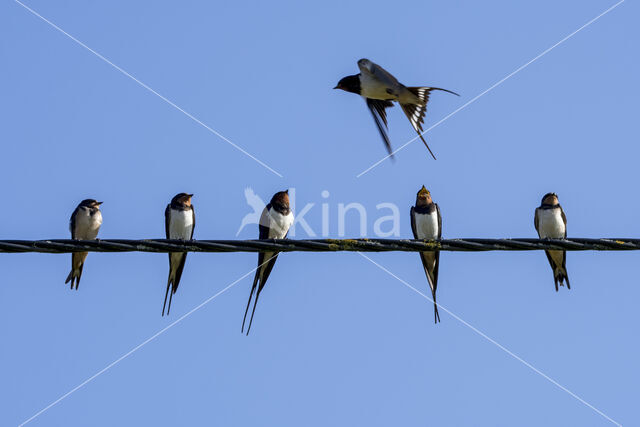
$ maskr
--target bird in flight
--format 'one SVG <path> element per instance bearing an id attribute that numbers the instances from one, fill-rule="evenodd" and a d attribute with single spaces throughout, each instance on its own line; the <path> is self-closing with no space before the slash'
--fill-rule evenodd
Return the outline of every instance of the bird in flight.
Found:
<path id="1" fill-rule="evenodd" d="M 98 202 L 93 199 L 84 199 L 76 208 L 71 215 L 69 227 L 73 240 L 93 240 L 97 237 L 102 221 L 100 206 L 103 202 Z M 74 252 L 72 255 L 72 268 L 66 279 L 65 284 L 71 282 L 71 289 L 75 288 L 77 291 L 83 270 L 83 265 L 89 252 Z"/>
<path id="2" fill-rule="evenodd" d="M 259 224 L 259 239 L 284 239 L 294 221 L 294 217 L 290 208 L 288 190 L 277 192 L 263 210 Z M 278 252 L 260 252 L 258 256 L 258 265 L 245 312 L 241 331 L 243 332 L 248 311 L 254 292 L 256 293 L 255 299 L 250 319 L 246 333 L 248 336 L 251 326 L 260 293 L 263 289 L 277 259 Z"/>
<path id="3" fill-rule="evenodd" d="M 191 202 L 193 194 L 180 193 L 172 198 L 171 202 L 167 206 L 165 212 L 165 230 L 167 239 L 192 240 L 195 226 L 195 217 L 194 208 Z M 165 311 L 165 306 L 169 315 L 172 300 L 172 296 L 177 291 L 186 260 L 187 252 L 173 252 L 169 254 L 169 272 L 162 314 L 164 317 Z M 167 308 L 167 297 L 169 294 L 169 303 Z"/>
<path id="4" fill-rule="evenodd" d="M 540 206 L 535 211 L 534 224 L 540 238 L 565 239 L 567 235 L 566 222 L 567 224 L 566 216 L 559 202 L 557 194 L 553 193 L 548 193 L 543 196 Z M 545 252 L 553 272 L 556 292 L 558 289 L 558 285 L 562 286 L 565 281 L 569 290 L 570 285 L 566 268 L 566 250 L 546 250 Z"/>
<path id="5" fill-rule="evenodd" d="M 386 108 L 393 106 L 393 101 L 398 102 L 405 114 L 434 159 L 434 155 L 423 137 L 423 124 L 431 91 L 437 90 L 447 92 L 459 96 L 458 94 L 449 90 L 435 87 L 407 87 L 400 83 L 395 77 L 380 66 L 367 59 L 361 59 L 357 62 L 361 73 L 342 78 L 334 89 L 339 89 L 349 92 L 358 94 L 365 98 L 368 107 L 372 115 L 389 154 L 393 159 L 393 152 L 387 130 Z"/>
<path id="6" fill-rule="evenodd" d="M 430 192 L 423 186 L 417 193 L 415 206 L 411 207 L 410 213 L 412 230 L 415 239 L 426 240 L 436 240 L 441 238 L 442 232 L 442 220 L 439 208 L 437 204 L 433 202 Z M 425 251 L 419 253 L 422 263 L 432 294 L 434 305 L 434 311 L 435 323 L 439 323 L 440 319 L 436 302 L 436 293 L 438 278 L 440 251 Z"/>

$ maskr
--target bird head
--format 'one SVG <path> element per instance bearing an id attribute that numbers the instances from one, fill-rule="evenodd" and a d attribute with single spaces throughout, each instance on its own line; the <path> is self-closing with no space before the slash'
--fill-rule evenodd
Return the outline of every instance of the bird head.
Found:
<path id="1" fill-rule="evenodd" d="M 541 203 L 542 204 L 554 205 L 558 205 L 559 203 L 558 197 L 556 193 L 548 193 L 543 196 Z"/>
<path id="2" fill-rule="evenodd" d="M 432 201 L 431 195 L 424 185 L 423 185 L 421 189 L 418 191 L 416 201 L 416 205 L 420 206 L 421 205 L 428 205 L 433 202 Z"/>
<path id="3" fill-rule="evenodd" d="M 193 196 L 193 194 L 184 193 L 180 193 L 175 196 L 174 196 L 172 200 L 172 204 L 180 204 L 186 206 L 191 206 L 191 199 Z"/>
<path id="4" fill-rule="evenodd" d="M 290 201 L 288 192 L 288 188 L 287 190 L 278 192 L 272 197 L 271 202 L 272 205 L 277 205 L 283 208 L 284 208 L 288 209 L 289 207 Z"/>
<path id="5" fill-rule="evenodd" d="M 361 88 L 360 82 L 359 75 L 353 75 L 342 78 L 334 88 L 335 89 L 340 89 L 349 92 L 360 94 Z"/>
<path id="6" fill-rule="evenodd" d="M 80 203 L 80 207 L 81 206 L 89 208 L 98 208 L 99 210 L 99 206 L 104 202 L 99 202 L 94 199 L 85 199 Z"/>

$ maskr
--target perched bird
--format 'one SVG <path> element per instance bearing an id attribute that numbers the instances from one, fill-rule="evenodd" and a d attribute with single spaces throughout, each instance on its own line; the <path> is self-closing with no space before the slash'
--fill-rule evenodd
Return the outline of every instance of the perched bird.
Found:
<path id="1" fill-rule="evenodd" d="M 442 234 L 442 220 L 439 208 L 437 204 L 433 202 L 430 192 L 423 186 L 418 192 L 416 199 L 416 204 L 410 211 L 412 231 L 415 239 L 428 240 L 433 240 L 440 239 Z M 423 266 L 432 294 L 434 305 L 434 311 L 435 323 L 439 323 L 440 319 L 436 302 L 436 293 L 438 278 L 440 251 L 426 251 L 419 253 Z"/>
<path id="2" fill-rule="evenodd" d="M 390 156 L 394 157 L 389 137 L 387 133 L 387 126 L 386 107 L 393 107 L 393 101 L 398 102 L 414 128 L 434 159 L 435 157 L 422 135 L 424 131 L 422 126 L 431 91 L 436 90 L 444 91 L 459 96 L 458 94 L 449 90 L 433 87 L 407 87 L 402 84 L 392 75 L 381 67 L 367 59 L 360 59 L 358 63 L 360 74 L 348 76 L 341 79 L 335 88 L 358 94 L 364 97 L 373 117 Z"/>
<path id="3" fill-rule="evenodd" d="M 534 224 L 540 238 L 564 239 L 567 235 L 566 224 L 567 222 L 565 214 L 558 200 L 558 196 L 554 193 L 548 193 L 543 196 L 540 206 L 535 211 Z M 566 251 L 562 250 L 547 250 L 545 252 L 552 269 L 554 277 L 555 288 L 558 292 L 558 284 L 563 287 L 563 281 L 565 281 L 569 290 L 570 285 L 566 268 Z"/>
<path id="4" fill-rule="evenodd" d="M 288 190 L 277 192 L 263 210 L 260 220 L 259 227 L 259 239 L 284 239 L 294 221 L 294 217 L 290 209 Z M 246 333 L 248 336 L 252 322 L 259 296 L 272 270 L 278 256 L 278 252 L 260 252 L 258 256 L 258 265 L 245 312 L 241 331 L 243 332 L 248 311 L 254 292 L 256 292 L 255 299 L 251 316 Z"/>
<path id="5" fill-rule="evenodd" d="M 179 193 L 172 199 L 170 204 L 166 206 L 165 215 L 165 221 L 166 239 L 192 240 L 195 224 L 195 217 L 194 208 L 191 201 L 193 194 Z M 177 291 L 186 260 L 187 253 L 183 252 L 173 252 L 169 254 L 169 272 L 162 314 L 164 317 L 165 309 L 167 302 L 167 297 L 171 286 L 171 292 L 167 309 L 167 315 L 169 314 L 173 294 Z"/>
<path id="6" fill-rule="evenodd" d="M 102 217 L 99 206 L 104 202 L 98 202 L 93 199 L 84 199 L 76 208 L 71 215 L 69 228 L 73 240 L 95 240 L 102 223 Z M 66 279 L 65 284 L 71 282 L 71 289 L 75 288 L 77 291 L 83 270 L 83 265 L 89 252 L 74 252 L 72 255 L 72 267 L 70 272 Z"/>

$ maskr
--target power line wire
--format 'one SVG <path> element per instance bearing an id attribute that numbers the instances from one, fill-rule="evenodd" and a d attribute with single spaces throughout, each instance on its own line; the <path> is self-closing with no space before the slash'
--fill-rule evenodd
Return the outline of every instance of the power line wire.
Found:
<path id="1" fill-rule="evenodd" d="M 29 252 L 52 253 L 91 252 L 153 252 L 157 253 L 180 252 L 262 252 L 268 251 L 291 252 L 299 251 L 306 252 L 337 252 L 341 251 L 360 252 L 390 252 L 395 251 L 414 252 L 440 250 L 465 252 L 498 251 L 558 250 L 579 251 L 589 250 L 608 251 L 640 250 L 640 239 L 622 238 L 602 238 L 536 239 L 532 238 L 496 239 L 471 238 L 465 239 L 446 239 L 430 241 L 403 239 L 323 239 L 301 240 L 280 239 L 258 240 L 198 240 L 186 241 L 163 239 L 148 239 L 138 240 L 122 239 L 88 240 L 55 239 L 49 240 L 0 240 L 0 253 L 20 253 Z"/>

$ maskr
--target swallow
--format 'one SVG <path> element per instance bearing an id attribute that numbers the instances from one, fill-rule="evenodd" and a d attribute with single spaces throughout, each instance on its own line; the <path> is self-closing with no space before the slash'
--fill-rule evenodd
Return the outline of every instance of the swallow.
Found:
<path id="1" fill-rule="evenodd" d="M 392 107 L 394 101 L 399 103 L 406 116 L 433 158 L 436 159 L 433 153 L 423 137 L 423 124 L 431 91 L 437 90 L 447 92 L 459 96 L 458 94 L 449 90 L 435 87 L 407 87 L 402 84 L 392 75 L 380 66 L 367 59 L 359 59 L 358 64 L 360 74 L 343 77 L 334 88 L 361 95 L 365 100 L 387 149 L 389 156 L 393 157 L 393 152 L 387 130 L 386 108 Z"/>
<path id="2" fill-rule="evenodd" d="M 277 192 L 263 210 L 260 218 L 259 227 L 259 239 L 282 239 L 286 238 L 289 230 L 294 221 L 294 217 L 290 208 L 288 190 Z M 248 311 L 254 292 L 256 292 L 256 294 L 250 320 L 246 333 L 248 336 L 251 326 L 259 296 L 272 270 L 278 256 L 278 252 L 260 252 L 258 256 L 258 265 L 245 312 L 241 331 L 243 332 Z"/>
<path id="3" fill-rule="evenodd" d="M 412 230 L 415 239 L 424 240 L 434 240 L 441 239 L 442 231 L 442 220 L 439 208 L 437 204 L 433 202 L 430 192 L 423 186 L 417 193 L 415 206 L 411 207 L 410 213 Z M 438 278 L 440 251 L 425 251 L 419 253 L 422 263 L 432 294 L 434 305 L 434 313 L 435 323 L 441 322 L 436 301 L 436 293 Z"/>
<path id="4" fill-rule="evenodd" d="M 172 198 L 171 202 L 167 206 L 165 210 L 165 230 L 167 239 L 192 240 L 195 226 L 195 217 L 194 208 L 191 202 L 192 194 L 180 193 Z M 164 317 L 165 309 L 167 305 L 167 296 L 169 295 L 169 303 L 167 309 L 167 316 L 169 313 L 172 300 L 172 295 L 177 291 L 186 260 L 187 252 L 173 252 L 169 254 L 169 272 L 162 314 Z M 171 294 L 168 294 L 171 287 Z"/>
<path id="5" fill-rule="evenodd" d="M 69 227 L 71 234 L 73 240 L 95 240 L 102 223 L 102 215 L 99 207 L 104 202 L 98 202 L 93 199 L 84 199 L 76 208 L 71 215 Z M 74 252 L 72 255 L 72 267 L 70 272 L 66 279 L 65 284 L 71 282 L 71 289 L 75 288 L 77 291 L 83 270 L 83 265 L 89 252 Z"/>
<path id="6" fill-rule="evenodd" d="M 567 231 L 566 226 L 567 222 L 565 213 L 559 203 L 557 194 L 553 193 L 546 193 L 541 200 L 541 205 L 535 211 L 534 224 L 540 238 L 565 239 L 567 235 Z M 563 282 L 566 282 L 567 288 L 570 289 L 570 284 L 566 268 L 566 251 L 562 250 L 546 250 L 545 252 L 553 272 L 556 292 L 558 289 L 558 284 L 563 287 Z"/>

